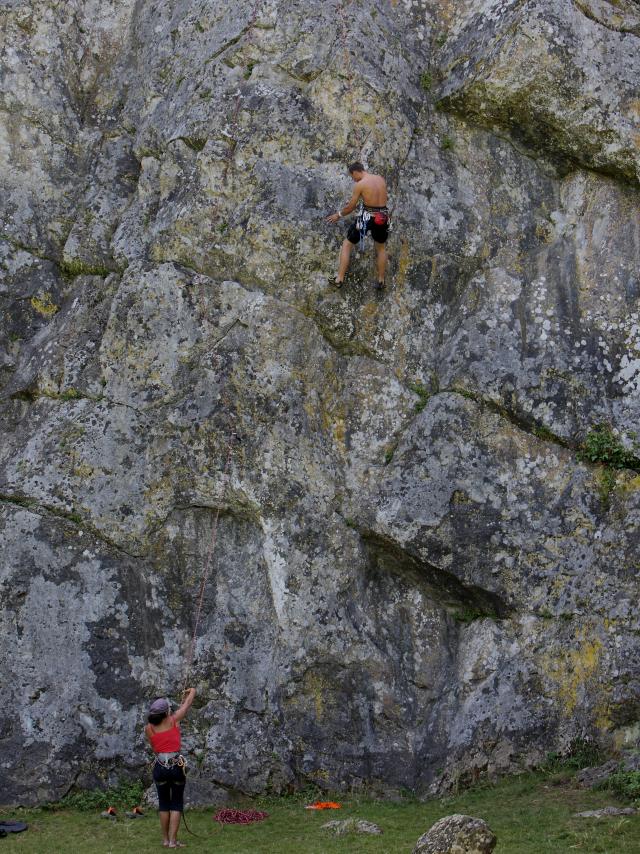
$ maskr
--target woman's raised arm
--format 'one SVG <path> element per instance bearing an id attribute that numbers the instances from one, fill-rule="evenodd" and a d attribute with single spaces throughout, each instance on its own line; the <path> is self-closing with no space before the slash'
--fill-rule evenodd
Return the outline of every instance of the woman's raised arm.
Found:
<path id="1" fill-rule="evenodd" d="M 192 704 L 196 694 L 195 688 L 190 688 L 185 690 L 183 701 L 180 706 L 174 714 L 175 721 L 179 721 L 184 718 Z"/>

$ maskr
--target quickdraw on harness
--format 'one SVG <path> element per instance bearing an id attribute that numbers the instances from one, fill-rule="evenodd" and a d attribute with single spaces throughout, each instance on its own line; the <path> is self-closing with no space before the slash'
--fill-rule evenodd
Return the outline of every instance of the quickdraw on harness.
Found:
<path id="1" fill-rule="evenodd" d="M 367 225 L 372 215 L 361 205 L 359 208 L 356 221 L 356 227 L 359 233 L 359 238 L 358 251 L 363 254 L 365 247 L 365 242 L 367 231 Z"/>
<path id="2" fill-rule="evenodd" d="M 373 219 L 373 224 L 379 227 L 387 226 L 389 233 L 392 229 L 391 219 L 387 207 L 380 207 L 368 209 L 362 202 L 358 209 L 356 223 L 356 227 L 359 234 L 359 241 L 358 248 L 360 253 L 364 252 L 365 242 L 369 220 Z"/>

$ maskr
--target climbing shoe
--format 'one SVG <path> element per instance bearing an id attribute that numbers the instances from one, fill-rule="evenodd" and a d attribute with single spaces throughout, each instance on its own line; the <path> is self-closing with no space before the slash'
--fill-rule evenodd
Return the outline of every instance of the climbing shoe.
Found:
<path id="1" fill-rule="evenodd" d="M 126 817 L 131 819 L 140 818 L 144 817 L 144 813 L 139 806 L 135 806 L 130 812 L 125 813 Z"/>

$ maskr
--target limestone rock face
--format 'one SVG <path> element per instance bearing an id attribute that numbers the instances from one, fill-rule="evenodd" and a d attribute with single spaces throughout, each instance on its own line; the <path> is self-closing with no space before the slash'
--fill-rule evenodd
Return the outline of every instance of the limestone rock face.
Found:
<path id="1" fill-rule="evenodd" d="M 491 854 L 497 843 L 496 837 L 485 822 L 481 819 L 464 815 L 455 814 L 441 819 L 433 825 L 429 831 L 421 836 L 413 850 L 413 854 Z"/>
<path id="2" fill-rule="evenodd" d="M 446 104 L 488 125 L 510 129 L 517 140 L 548 153 L 604 172 L 623 175 L 636 183 L 640 182 L 640 109 L 637 86 L 637 41 L 640 36 L 640 10 L 635 0 L 617 3 L 588 0 L 567 3 L 562 0 L 483 0 L 471 9 L 465 3 L 447 41 L 444 57 L 442 95 Z"/>
<path id="3" fill-rule="evenodd" d="M 69 2 L 0 0 L 3 84 L 0 96 L 0 662 L 0 730 L 4 742 L 0 802 L 51 800 L 73 785 L 94 786 L 141 773 L 147 756 L 142 733 L 146 703 L 161 694 L 177 697 L 188 675 L 199 691 L 183 737 L 204 788 L 279 791 L 299 784 L 427 791 L 535 762 L 585 736 L 609 746 L 631 746 L 640 720 L 638 577 L 640 466 L 635 449 L 640 412 L 639 3 L 598 0 L 385 0 L 377 5 L 331 0 L 311 7 L 296 0 Z M 356 158 L 388 178 L 394 219 L 386 293 L 372 293 L 373 249 L 354 259 L 348 284 L 340 293 L 327 289 L 344 231 L 323 221 L 352 192 L 345 166 Z M 624 469 L 603 468 L 579 455 L 580 445 L 597 424 L 625 456 Z M 203 573 L 209 573 L 199 624 L 193 622 Z M 193 672 L 184 666 L 196 627 Z"/>

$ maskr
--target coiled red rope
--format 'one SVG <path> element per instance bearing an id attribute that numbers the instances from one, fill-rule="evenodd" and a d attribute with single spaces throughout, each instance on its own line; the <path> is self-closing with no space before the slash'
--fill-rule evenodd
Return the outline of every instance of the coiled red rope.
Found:
<path id="1" fill-rule="evenodd" d="M 212 819 L 222 824 L 248 824 L 254 822 L 263 820 L 268 817 L 268 813 L 254 810 L 249 810 L 245 811 L 229 808 L 219 809 Z"/>

